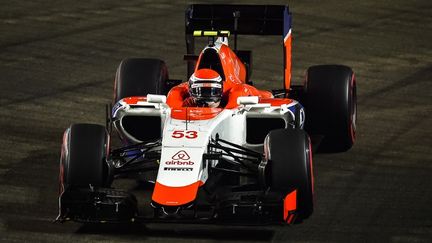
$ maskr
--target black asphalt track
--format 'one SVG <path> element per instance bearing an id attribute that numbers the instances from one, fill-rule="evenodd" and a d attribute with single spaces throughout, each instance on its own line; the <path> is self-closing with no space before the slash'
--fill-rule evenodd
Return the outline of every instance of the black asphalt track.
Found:
<path id="1" fill-rule="evenodd" d="M 124 57 L 156 57 L 166 60 L 172 78 L 185 78 L 184 10 L 189 1 L 112 1 L 48 1 L 36 0 L 32 1 L 1 1 L 0 18 L 0 242 L 117 242 L 168 241 L 183 242 L 250 241 L 341 242 L 363 241 L 382 242 L 432 242 L 432 2 L 427 0 L 361 1 L 289 1 L 293 17 L 293 77 L 296 83 L 301 83 L 304 71 L 309 65 L 339 63 L 351 66 L 357 74 L 358 96 L 358 141 L 348 153 L 316 155 L 314 163 L 317 201 L 314 215 L 302 224 L 291 226 L 242 227 L 202 225 L 154 224 L 132 226 L 110 225 L 91 227 L 75 223 L 55 224 L 51 223 L 57 214 L 57 184 L 58 164 L 62 132 L 70 123 L 87 122 L 104 124 L 104 104 L 111 101 L 114 75 L 117 65 Z M 242 37 L 239 44 L 240 49 L 254 49 L 254 67 L 253 80 L 260 87 L 277 88 L 281 87 L 282 71 L 280 38 Z M 275 4 L 288 2 L 268 1 Z"/>

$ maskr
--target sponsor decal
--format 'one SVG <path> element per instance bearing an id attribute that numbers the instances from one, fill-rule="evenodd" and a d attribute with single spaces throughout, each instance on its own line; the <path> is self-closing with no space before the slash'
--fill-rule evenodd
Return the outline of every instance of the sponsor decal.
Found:
<path id="1" fill-rule="evenodd" d="M 190 158 L 190 157 L 186 151 L 182 150 L 179 151 L 175 154 L 172 156 L 173 161 L 174 160 L 189 160 Z"/>
<path id="2" fill-rule="evenodd" d="M 164 170 L 167 171 L 191 171 L 194 169 L 190 167 L 165 167 Z"/>
<path id="3" fill-rule="evenodd" d="M 303 107 L 301 107 L 300 110 L 300 127 L 302 128 L 304 127 L 305 117 L 305 112 Z"/>
<path id="4" fill-rule="evenodd" d="M 191 161 L 176 161 L 172 160 L 174 161 L 166 161 L 165 164 L 168 165 L 192 165 L 195 163 Z"/>
<path id="5" fill-rule="evenodd" d="M 186 151 L 182 150 L 179 151 L 173 155 L 170 161 L 165 161 L 165 165 L 177 165 L 181 166 L 186 165 L 194 165 L 194 162 L 190 160 L 190 157 Z M 179 171 L 192 171 L 193 169 L 194 168 L 178 167 L 165 167 L 164 170 Z"/>

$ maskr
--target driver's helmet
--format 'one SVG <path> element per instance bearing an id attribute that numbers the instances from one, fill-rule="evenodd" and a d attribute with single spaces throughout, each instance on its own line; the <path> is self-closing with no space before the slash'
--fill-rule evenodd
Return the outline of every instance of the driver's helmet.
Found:
<path id="1" fill-rule="evenodd" d="M 189 92 L 191 97 L 193 97 L 197 105 L 198 106 L 211 107 L 215 107 L 219 106 L 222 97 L 223 91 L 223 84 L 221 76 L 215 71 L 210 69 L 199 69 L 192 74 L 189 80 Z"/>

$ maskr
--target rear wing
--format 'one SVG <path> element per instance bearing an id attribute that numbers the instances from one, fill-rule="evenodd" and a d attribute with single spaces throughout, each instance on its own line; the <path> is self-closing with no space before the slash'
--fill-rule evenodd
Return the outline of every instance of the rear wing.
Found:
<path id="1" fill-rule="evenodd" d="M 195 55 L 195 43 L 193 33 L 197 30 L 227 30 L 234 35 L 234 50 L 236 50 L 237 35 L 279 35 L 283 38 L 284 70 L 284 90 L 290 89 L 291 77 L 291 14 L 287 5 L 236 5 L 214 4 L 192 4 L 186 9 L 185 28 L 187 55 L 191 56 Z M 188 77 L 193 73 L 195 62 L 189 59 L 188 66 Z"/>

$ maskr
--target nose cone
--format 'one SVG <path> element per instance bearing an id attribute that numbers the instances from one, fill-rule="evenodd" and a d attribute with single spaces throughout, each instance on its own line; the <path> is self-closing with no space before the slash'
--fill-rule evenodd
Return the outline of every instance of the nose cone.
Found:
<path id="1" fill-rule="evenodd" d="M 156 182 L 152 197 L 153 201 L 160 205 L 171 206 L 179 206 L 187 204 L 195 200 L 197 193 L 199 187 L 202 181 L 198 181 L 186 186 L 178 187 L 174 187 L 166 186 L 158 182 Z M 182 168 L 171 168 L 174 169 L 184 169 Z"/>

